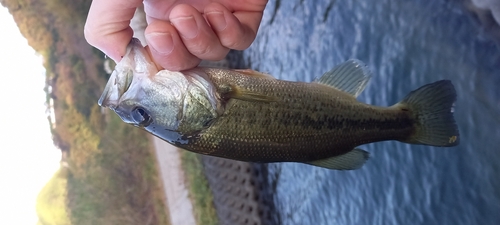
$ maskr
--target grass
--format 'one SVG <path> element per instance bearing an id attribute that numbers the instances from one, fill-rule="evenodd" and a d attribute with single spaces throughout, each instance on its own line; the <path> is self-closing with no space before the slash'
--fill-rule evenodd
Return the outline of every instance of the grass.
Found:
<path id="1" fill-rule="evenodd" d="M 53 176 L 45 186 L 41 190 L 37 197 L 36 209 L 41 224 L 52 224 L 67 225 L 71 224 L 66 207 L 67 192 L 66 189 L 67 181 L 65 178 L 66 176 L 65 171 L 68 169 L 61 167 Z"/>

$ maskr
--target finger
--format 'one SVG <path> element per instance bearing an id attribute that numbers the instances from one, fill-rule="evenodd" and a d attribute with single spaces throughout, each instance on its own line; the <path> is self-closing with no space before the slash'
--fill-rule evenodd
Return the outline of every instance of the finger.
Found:
<path id="1" fill-rule="evenodd" d="M 254 40 L 256 36 L 262 16 L 262 11 L 243 11 L 232 13 L 224 6 L 218 3 L 212 3 L 206 7 L 204 13 L 211 26 L 218 37 L 222 45 L 228 48 L 233 49 L 242 50 L 248 48 Z"/>
<path id="2" fill-rule="evenodd" d="M 229 51 L 229 49 L 223 46 L 220 42 L 218 37 L 210 27 L 205 19 L 197 9 L 189 5 L 181 4 L 174 7 L 171 12 L 169 18 L 171 22 L 178 32 L 187 50 L 196 57 L 207 60 L 219 60 L 224 58 Z"/>
<path id="3" fill-rule="evenodd" d="M 149 45 L 150 51 L 156 64 L 168 70 L 174 71 L 178 71 L 192 68 L 198 65 L 201 60 L 189 52 L 184 45 L 175 28 L 169 22 L 161 20 L 153 20 L 148 26 L 145 31 L 146 40 Z"/>
<path id="4" fill-rule="evenodd" d="M 118 62 L 125 53 L 126 51 L 126 47 L 132 38 L 133 32 L 129 25 L 136 9 L 142 2 L 142 0 L 94 0 L 91 5 L 88 15 L 84 30 L 85 37 L 88 43 L 99 49 L 114 60 Z"/>

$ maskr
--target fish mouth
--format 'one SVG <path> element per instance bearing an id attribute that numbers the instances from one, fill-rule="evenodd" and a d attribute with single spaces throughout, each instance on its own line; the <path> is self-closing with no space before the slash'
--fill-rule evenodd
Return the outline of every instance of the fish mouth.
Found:
<path id="1" fill-rule="evenodd" d="M 116 70 L 115 69 L 108 80 L 103 92 L 97 103 L 98 103 L 99 106 L 108 108 L 113 109 L 119 106 L 120 100 L 123 94 L 125 94 L 126 89 L 123 88 L 125 88 L 121 81 L 124 79 L 123 75 L 121 74 Z"/>
<path id="2" fill-rule="evenodd" d="M 98 101 L 98 105 L 102 107 L 114 108 L 117 104 L 117 98 L 115 101 L 111 101 L 111 95 L 117 91 L 111 90 L 117 87 L 116 86 L 113 81 L 117 80 L 116 79 L 116 74 L 117 73 L 113 72 L 107 83 L 103 92 L 101 96 Z"/>
<path id="3" fill-rule="evenodd" d="M 98 101 L 98 105 L 102 107 L 107 107 L 107 103 L 104 103 L 102 102 L 106 102 L 108 97 L 107 92 L 108 94 L 108 87 L 106 87 L 103 93 L 99 99 Z"/>
<path id="4" fill-rule="evenodd" d="M 153 62 L 150 54 L 148 50 L 144 48 L 138 39 L 132 38 L 131 42 L 127 45 L 127 49 L 125 54 L 121 61 L 117 64 L 108 81 L 101 96 L 98 101 L 98 105 L 102 107 L 115 108 L 118 106 L 121 97 L 129 87 L 132 78 L 137 71 L 135 70 L 139 67 L 142 73 L 156 74 L 157 70 L 151 66 L 157 66 Z M 130 75 L 127 71 L 133 71 Z"/>

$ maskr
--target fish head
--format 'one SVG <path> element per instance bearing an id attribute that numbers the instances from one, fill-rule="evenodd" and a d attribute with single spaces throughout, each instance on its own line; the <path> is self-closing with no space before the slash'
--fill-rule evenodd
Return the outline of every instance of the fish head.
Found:
<path id="1" fill-rule="evenodd" d="M 99 105 L 111 109 L 125 122 L 140 128 L 173 144 L 188 143 L 187 136 L 196 130 L 201 130 L 200 126 L 207 123 L 205 120 L 213 119 L 204 115 L 213 113 L 213 110 L 204 108 L 216 105 L 214 101 L 206 103 L 212 99 L 206 96 L 207 91 L 201 91 L 211 84 L 200 76 L 196 76 L 192 71 L 189 76 L 179 72 L 164 70 L 159 71 L 142 45 L 134 39 L 127 47 L 127 52 L 124 57 L 117 65 L 111 76 L 99 101 Z"/>

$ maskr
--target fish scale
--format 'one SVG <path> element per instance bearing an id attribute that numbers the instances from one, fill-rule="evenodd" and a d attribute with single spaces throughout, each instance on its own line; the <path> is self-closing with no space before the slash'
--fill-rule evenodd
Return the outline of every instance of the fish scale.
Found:
<path id="1" fill-rule="evenodd" d="M 290 161 L 311 161 L 335 155 L 340 155 L 352 150 L 355 146 L 376 141 L 405 139 L 413 130 L 412 123 L 404 123 L 400 121 L 410 121 L 410 115 L 397 109 L 390 109 L 375 107 L 358 102 L 353 98 L 332 88 L 318 87 L 314 84 L 290 82 L 259 77 L 253 77 L 216 69 L 206 69 L 205 71 L 213 81 L 215 85 L 232 84 L 240 85 L 253 92 L 276 98 L 276 102 L 256 102 L 232 99 L 227 103 L 224 113 L 215 123 L 199 134 L 198 139 L 191 142 L 185 148 L 198 152 L 206 152 L 211 155 L 229 158 L 239 158 L 246 157 L 250 161 L 274 162 L 283 160 Z M 391 129 L 380 129 L 388 126 L 377 126 L 373 124 L 368 131 L 361 126 L 352 126 L 367 121 L 382 121 L 393 117 Z M 272 154 L 268 154 L 269 146 L 272 146 Z M 211 142 L 219 143 L 214 146 Z"/>

